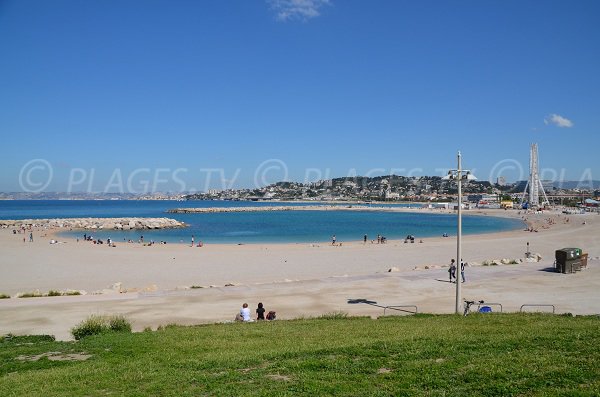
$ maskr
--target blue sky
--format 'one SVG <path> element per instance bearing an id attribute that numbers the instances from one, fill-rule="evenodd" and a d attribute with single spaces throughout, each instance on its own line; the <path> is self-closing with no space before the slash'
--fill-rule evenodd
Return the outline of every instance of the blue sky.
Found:
<path id="1" fill-rule="evenodd" d="M 502 174 L 510 180 L 526 178 L 530 143 L 538 142 L 543 177 L 561 179 L 599 179 L 600 71 L 600 1 L 362 1 L 338 0 L 208 1 L 0 0 L 0 131 L 4 149 L 0 158 L 0 191 L 134 190 L 203 190 L 207 188 L 248 187 L 285 178 L 296 181 L 359 174 L 441 175 L 444 169 L 455 167 L 457 149 L 463 152 L 463 163 L 485 181 Z"/>

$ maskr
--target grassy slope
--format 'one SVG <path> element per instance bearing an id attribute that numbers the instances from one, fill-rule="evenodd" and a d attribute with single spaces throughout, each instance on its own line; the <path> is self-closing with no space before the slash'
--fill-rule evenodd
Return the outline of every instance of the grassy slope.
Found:
<path id="1" fill-rule="evenodd" d="M 545 315 L 504 314 L 500 315 L 388 317 L 376 320 L 361 318 L 328 320 L 322 319 L 169 328 L 159 331 L 134 334 L 111 334 L 89 337 L 77 343 L 41 342 L 32 344 L 0 343 L 0 396 L 125 395 L 129 396 L 164 395 L 182 396 L 215 395 L 422 395 L 435 396 L 548 395 L 600 395 L 600 321 L 598 317 L 572 317 Z M 79 362 L 52 362 L 45 358 L 35 362 L 24 362 L 14 359 L 20 355 L 38 354 L 51 351 L 92 353 L 92 359 Z"/>

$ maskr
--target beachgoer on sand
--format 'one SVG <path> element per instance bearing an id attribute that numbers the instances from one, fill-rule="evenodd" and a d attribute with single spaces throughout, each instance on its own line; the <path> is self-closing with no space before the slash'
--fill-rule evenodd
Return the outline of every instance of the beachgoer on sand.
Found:
<path id="1" fill-rule="evenodd" d="M 461 274 L 461 278 L 463 283 L 465 282 L 465 264 L 461 259 L 461 271 L 460 269 Z"/>
<path id="2" fill-rule="evenodd" d="M 332 245 L 335 245 L 336 241 L 336 235 L 333 235 L 332 238 Z"/>
<path id="3" fill-rule="evenodd" d="M 455 261 L 456 260 L 452 259 L 448 270 L 449 274 L 449 281 L 452 282 L 456 277 L 456 268 Z"/>

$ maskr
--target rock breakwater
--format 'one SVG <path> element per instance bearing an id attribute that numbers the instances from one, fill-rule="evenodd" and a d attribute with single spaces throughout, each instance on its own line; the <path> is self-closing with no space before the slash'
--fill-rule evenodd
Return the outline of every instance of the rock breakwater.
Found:
<path id="1" fill-rule="evenodd" d="M 0 220 L 0 228 L 13 228 L 17 229 L 24 228 L 38 227 L 57 229 L 72 229 L 95 230 L 132 230 L 155 229 L 181 228 L 186 227 L 185 223 L 169 218 L 137 218 L 72 218 L 50 219 L 35 219 L 13 220 Z"/>
<path id="2" fill-rule="evenodd" d="M 353 210 L 392 210 L 394 208 L 374 207 L 351 205 L 308 205 L 304 206 L 277 206 L 243 207 L 221 207 L 199 208 L 178 208 L 167 210 L 166 213 L 213 213 L 236 212 L 261 212 L 284 211 L 330 211 Z"/>

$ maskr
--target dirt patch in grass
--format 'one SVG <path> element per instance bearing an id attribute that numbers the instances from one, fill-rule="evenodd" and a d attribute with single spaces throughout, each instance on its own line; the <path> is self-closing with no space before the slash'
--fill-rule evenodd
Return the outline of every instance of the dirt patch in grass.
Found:
<path id="1" fill-rule="evenodd" d="M 248 373 L 254 370 L 263 369 L 267 367 L 268 365 L 267 363 L 263 363 L 257 366 L 244 368 L 238 370 L 243 373 Z"/>
<path id="2" fill-rule="evenodd" d="M 20 361 L 37 361 L 45 357 L 46 357 L 51 361 L 84 361 L 93 356 L 86 353 L 73 353 L 51 352 L 47 352 L 41 354 L 28 356 L 24 355 L 17 356 L 16 359 Z"/>
<path id="3" fill-rule="evenodd" d="M 292 379 L 291 377 L 283 375 L 277 374 L 270 374 L 265 376 L 267 377 L 267 378 L 278 381 L 285 381 L 283 382 L 291 381 Z"/>

